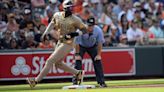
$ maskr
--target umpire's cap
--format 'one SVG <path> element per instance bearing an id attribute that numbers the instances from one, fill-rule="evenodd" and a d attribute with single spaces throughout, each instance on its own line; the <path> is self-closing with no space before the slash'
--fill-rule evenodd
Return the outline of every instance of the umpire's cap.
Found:
<path id="1" fill-rule="evenodd" d="M 95 18 L 93 17 L 89 17 L 87 20 L 87 25 L 91 26 L 94 25 L 95 25 Z"/>

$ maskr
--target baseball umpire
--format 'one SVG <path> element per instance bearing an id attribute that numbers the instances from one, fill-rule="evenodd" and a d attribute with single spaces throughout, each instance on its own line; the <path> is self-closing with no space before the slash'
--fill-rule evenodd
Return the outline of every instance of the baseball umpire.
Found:
<path id="1" fill-rule="evenodd" d="M 95 21 L 94 17 L 91 17 L 87 19 L 88 30 L 87 32 L 89 33 L 76 37 L 75 40 L 75 60 L 76 58 L 75 67 L 76 69 L 81 70 L 82 68 L 82 60 L 85 53 L 86 51 L 89 54 L 93 62 L 95 72 L 96 76 L 96 79 L 100 87 L 107 87 L 106 83 L 105 85 L 103 70 L 101 59 L 101 55 L 102 45 L 105 41 L 103 36 L 103 32 L 99 26 L 95 25 Z M 72 80 L 72 81 L 75 86 L 77 84 L 77 80 L 74 76 Z"/>
<path id="2" fill-rule="evenodd" d="M 60 37 L 56 47 L 55 50 L 46 61 L 46 63 L 44 67 L 37 77 L 35 78 L 27 78 L 27 82 L 28 82 L 31 88 L 35 87 L 36 84 L 41 81 L 43 77 L 47 75 L 50 69 L 50 67 L 51 69 L 54 63 L 56 67 L 61 69 L 67 72 L 74 74 L 78 80 L 78 84 L 80 84 L 83 78 L 84 71 L 75 69 L 68 66 L 65 63 L 61 62 L 70 51 L 73 47 L 73 45 L 74 37 L 77 36 L 84 34 L 87 32 L 87 27 L 78 17 L 73 14 L 72 13 L 73 2 L 70 0 L 65 0 L 63 3 L 63 5 L 64 11 L 55 13 L 52 19 L 42 36 L 42 38 L 53 28 L 55 27 L 56 28 L 59 33 L 60 31 Z M 77 31 L 77 29 L 79 29 L 82 31 Z"/>

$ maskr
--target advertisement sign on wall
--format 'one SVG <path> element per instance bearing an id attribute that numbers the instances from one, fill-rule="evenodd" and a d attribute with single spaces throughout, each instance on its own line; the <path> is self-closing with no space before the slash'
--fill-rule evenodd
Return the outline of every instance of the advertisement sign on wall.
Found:
<path id="1" fill-rule="evenodd" d="M 38 51 L 30 52 L 26 51 L 28 52 L 10 52 L 0 53 L 0 80 L 23 80 L 28 77 L 36 77 L 43 68 L 47 58 L 53 52 L 51 51 Z M 135 69 L 135 54 L 134 49 L 103 49 L 102 56 L 102 60 L 104 72 L 105 76 L 120 76 L 135 75 L 136 70 Z M 55 65 L 53 65 L 53 66 L 46 77 L 44 77 L 49 79 L 52 78 L 69 78 L 73 76 L 69 73 L 65 72 L 62 70 L 55 67 Z M 94 68 L 92 64 L 92 60 L 90 58 L 86 53 L 83 60 L 83 69 L 85 70 L 86 74 L 85 76 L 88 77 L 95 76 L 94 72 Z M 74 67 L 75 59 L 74 61 L 74 56 L 71 52 L 70 54 L 66 56 L 66 58 L 62 61 L 64 62 L 68 65 L 72 67 Z"/>

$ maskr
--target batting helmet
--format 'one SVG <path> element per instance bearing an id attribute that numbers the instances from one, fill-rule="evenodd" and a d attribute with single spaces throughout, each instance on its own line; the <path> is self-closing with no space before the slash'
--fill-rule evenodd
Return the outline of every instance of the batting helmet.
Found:
<path id="1" fill-rule="evenodd" d="M 73 4 L 72 0 L 64 0 L 63 4 L 63 8 L 68 8 L 73 6 Z"/>

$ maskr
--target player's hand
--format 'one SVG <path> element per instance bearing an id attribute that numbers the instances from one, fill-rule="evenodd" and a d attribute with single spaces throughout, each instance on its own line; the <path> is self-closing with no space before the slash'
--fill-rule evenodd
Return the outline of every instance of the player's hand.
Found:
<path id="1" fill-rule="evenodd" d="M 95 58 L 95 60 L 101 60 L 101 56 L 99 55 L 98 54 Z"/>
<path id="2" fill-rule="evenodd" d="M 70 34 L 66 34 L 68 35 L 65 35 L 65 39 L 68 40 L 72 38 Z"/>

